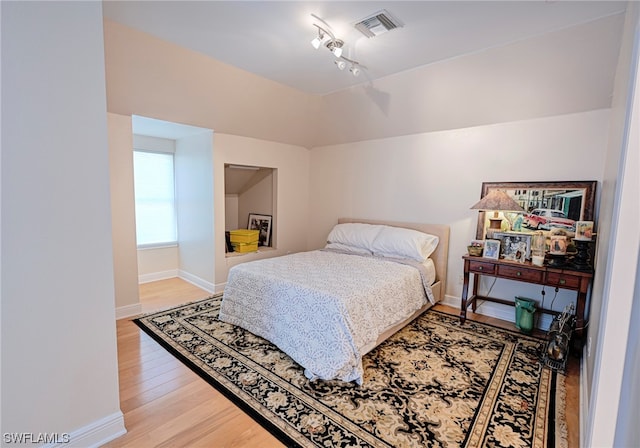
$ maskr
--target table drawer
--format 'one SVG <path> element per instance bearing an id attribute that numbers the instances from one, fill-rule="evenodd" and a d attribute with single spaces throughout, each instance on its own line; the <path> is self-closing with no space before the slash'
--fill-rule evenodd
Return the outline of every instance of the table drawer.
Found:
<path id="1" fill-rule="evenodd" d="M 490 275 L 495 274 L 495 265 L 492 263 L 478 261 L 472 260 L 474 261 L 469 261 L 469 272 L 485 274 Z"/>
<path id="2" fill-rule="evenodd" d="M 549 272 L 547 275 L 547 284 L 553 286 L 557 286 L 561 288 L 578 288 L 580 284 L 580 277 L 561 273 L 556 273 Z"/>
<path id="3" fill-rule="evenodd" d="M 498 275 L 505 278 L 510 278 L 516 280 L 531 282 L 542 282 L 543 278 L 543 271 L 522 268 L 517 266 L 509 266 L 500 265 L 498 268 Z"/>

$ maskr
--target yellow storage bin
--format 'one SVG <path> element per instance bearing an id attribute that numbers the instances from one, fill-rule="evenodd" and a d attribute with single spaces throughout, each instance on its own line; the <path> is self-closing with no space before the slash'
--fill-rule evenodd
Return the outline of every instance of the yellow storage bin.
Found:
<path id="1" fill-rule="evenodd" d="M 258 242 L 253 242 L 255 243 L 232 243 L 235 252 L 242 253 L 253 252 L 258 250 Z"/>
<path id="2" fill-rule="evenodd" d="M 232 243 L 257 243 L 259 240 L 259 230 L 238 229 L 230 231 L 230 239 Z"/>

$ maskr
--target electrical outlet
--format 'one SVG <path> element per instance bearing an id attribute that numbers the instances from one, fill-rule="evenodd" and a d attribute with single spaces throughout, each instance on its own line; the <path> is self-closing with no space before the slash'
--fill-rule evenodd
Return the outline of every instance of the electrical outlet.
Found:
<path id="1" fill-rule="evenodd" d="M 461 285 L 464 283 L 464 278 L 463 274 L 460 274 L 458 278 L 458 284 Z"/>
<path id="2" fill-rule="evenodd" d="M 591 357 L 592 339 L 592 337 L 590 336 L 588 337 L 587 346 L 587 357 Z"/>

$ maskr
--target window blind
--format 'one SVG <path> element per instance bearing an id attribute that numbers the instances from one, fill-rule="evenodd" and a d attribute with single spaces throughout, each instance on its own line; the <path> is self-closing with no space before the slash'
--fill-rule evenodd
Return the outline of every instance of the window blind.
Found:
<path id="1" fill-rule="evenodd" d="M 134 155 L 134 177 L 135 199 L 136 233 L 138 247 L 145 247 L 176 243 L 177 239 L 177 225 L 175 199 L 174 160 L 173 154 L 166 153 L 139 151 L 135 150 Z"/>

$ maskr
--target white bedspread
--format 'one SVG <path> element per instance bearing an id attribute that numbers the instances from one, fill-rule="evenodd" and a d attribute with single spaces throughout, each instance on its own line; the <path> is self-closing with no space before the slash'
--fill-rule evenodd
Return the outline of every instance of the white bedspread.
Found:
<path id="1" fill-rule="evenodd" d="M 428 294 L 432 300 L 431 288 L 424 283 L 418 270 L 412 266 L 384 259 L 319 250 L 249 262 L 234 266 L 230 271 L 220 311 L 221 320 L 244 328 L 272 342 L 305 368 L 305 375 L 311 379 L 337 379 L 362 383 L 362 355 L 371 348 L 380 334 L 392 325 L 401 321 L 426 304 Z"/>

